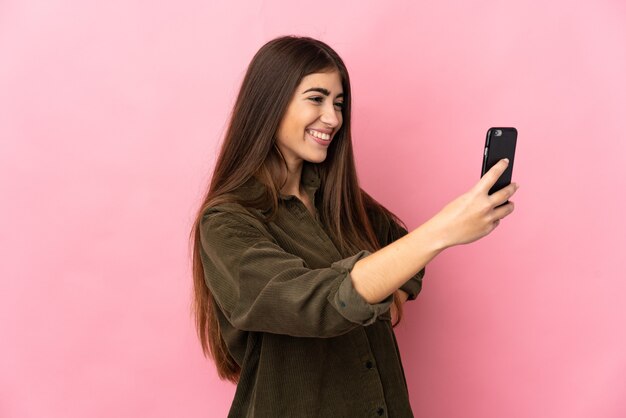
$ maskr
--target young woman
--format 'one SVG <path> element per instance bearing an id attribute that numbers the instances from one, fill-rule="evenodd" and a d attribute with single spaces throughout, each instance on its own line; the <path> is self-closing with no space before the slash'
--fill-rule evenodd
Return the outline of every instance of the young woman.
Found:
<path id="1" fill-rule="evenodd" d="M 256 53 L 246 72 L 208 190 L 192 230 L 195 321 L 205 354 L 214 359 L 220 377 L 238 383 L 229 417 L 412 417 L 403 369 L 392 326 L 402 317 L 402 302 L 415 298 L 420 291 L 425 265 L 447 247 L 477 240 L 491 232 L 502 218 L 514 211 L 512 202 L 502 206 L 517 190 L 515 183 L 489 196 L 488 191 L 507 166 L 503 159 L 467 193 L 454 200 L 425 224 L 408 233 L 400 220 L 359 187 L 353 156 L 350 125 L 351 112 L 349 75 L 341 58 L 325 43 L 306 37 L 280 37 L 269 42 Z"/>

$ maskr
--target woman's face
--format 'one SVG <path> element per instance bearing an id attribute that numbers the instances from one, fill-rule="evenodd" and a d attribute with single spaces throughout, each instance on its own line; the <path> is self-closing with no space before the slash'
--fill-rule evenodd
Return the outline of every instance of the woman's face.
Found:
<path id="1" fill-rule="evenodd" d="M 278 147 L 285 158 L 289 169 L 293 171 L 305 160 L 309 162 L 319 163 L 325 160 L 328 147 L 342 124 L 343 91 L 340 74 L 336 71 L 321 73 L 314 73 L 304 77 L 295 92 L 279 126 L 276 138 Z"/>

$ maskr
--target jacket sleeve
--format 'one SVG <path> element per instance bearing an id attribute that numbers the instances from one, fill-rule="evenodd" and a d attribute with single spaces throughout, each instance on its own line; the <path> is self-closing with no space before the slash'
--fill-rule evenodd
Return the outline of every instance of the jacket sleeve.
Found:
<path id="1" fill-rule="evenodd" d="M 252 216 L 212 208 L 204 216 L 201 223 L 201 251 L 206 283 L 219 307 L 233 327 L 241 330 L 267 332 L 302 337 L 330 337 L 340 335 L 360 326 L 369 325 L 388 310 L 393 298 L 392 294 L 379 304 L 369 304 L 357 293 L 352 284 L 350 273 L 355 263 L 371 253 L 363 250 L 352 256 L 335 262 L 326 268 L 309 269 L 302 258 L 285 251 L 278 245 L 261 222 Z"/>
<path id="2" fill-rule="evenodd" d="M 371 213 L 370 218 L 374 229 L 381 246 L 386 246 L 400 238 L 408 234 L 408 231 L 396 222 L 390 219 L 389 220 L 379 214 Z M 423 268 L 399 288 L 408 294 L 408 300 L 414 300 L 421 291 L 423 278 L 425 274 L 425 268 Z"/>

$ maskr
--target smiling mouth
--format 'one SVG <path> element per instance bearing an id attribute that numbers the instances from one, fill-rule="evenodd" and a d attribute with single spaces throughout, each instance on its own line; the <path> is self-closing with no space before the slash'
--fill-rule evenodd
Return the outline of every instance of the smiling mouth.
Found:
<path id="1" fill-rule="evenodd" d="M 331 138 L 331 136 L 329 134 L 323 133 L 309 129 L 304 130 L 310 135 L 314 137 L 323 141 L 330 142 Z"/>

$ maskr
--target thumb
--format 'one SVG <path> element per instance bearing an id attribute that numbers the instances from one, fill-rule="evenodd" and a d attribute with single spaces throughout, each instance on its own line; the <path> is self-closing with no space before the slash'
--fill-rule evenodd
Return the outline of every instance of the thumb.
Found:
<path id="1" fill-rule="evenodd" d="M 490 170 L 485 173 L 476 186 L 478 191 L 486 193 L 490 190 L 507 168 L 509 164 L 509 160 L 505 158 L 497 162 Z"/>

